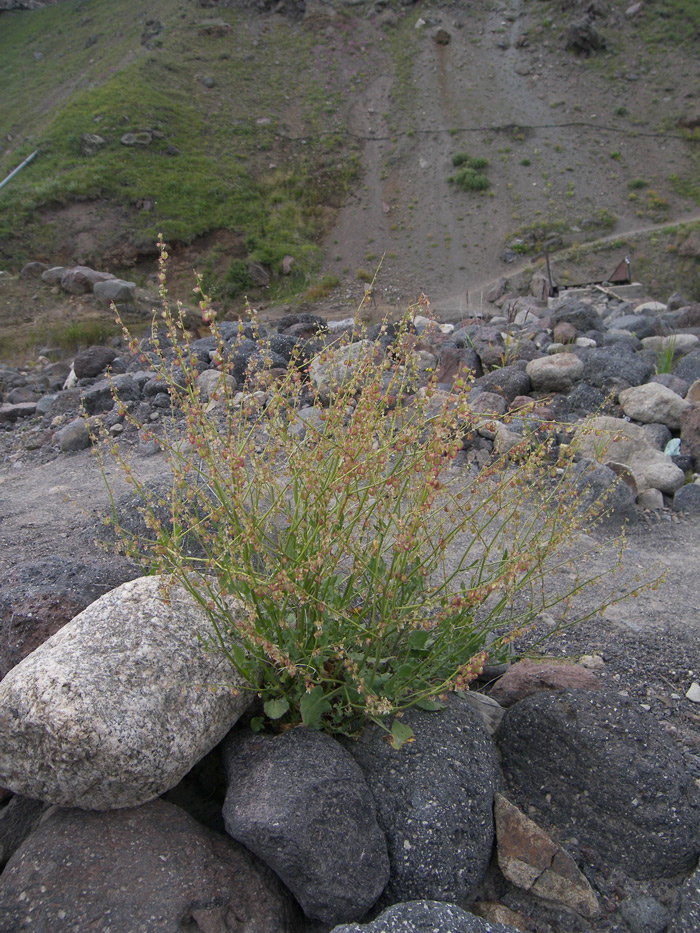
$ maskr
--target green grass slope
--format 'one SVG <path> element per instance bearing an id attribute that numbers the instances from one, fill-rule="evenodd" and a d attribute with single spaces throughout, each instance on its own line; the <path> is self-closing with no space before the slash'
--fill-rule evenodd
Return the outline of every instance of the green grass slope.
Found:
<path id="1" fill-rule="evenodd" d="M 50 256 L 61 239 L 61 207 L 70 202 L 92 202 L 96 211 L 108 204 L 112 236 L 100 242 L 103 254 L 127 239 L 129 247 L 113 254 L 127 260 L 152 251 L 159 232 L 170 242 L 186 243 L 215 230 L 233 230 L 240 239 L 238 255 L 222 272 L 217 288 L 232 295 L 246 285 L 246 262 L 260 261 L 276 275 L 286 253 L 295 257 L 290 288 L 303 284 L 319 264 L 318 240 L 324 226 L 324 207 L 340 203 L 355 172 L 356 158 L 342 134 L 341 88 L 327 88 L 329 59 L 320 56 L 316 31 L 278 17 L 250 16 L 230 8 L 204 10 L 172 0 L 159 0 L 136 11 L 130 0 L 69 0 L 43 10 L 3 14 L 0 18 L 0 87 L 0 131 L 6 143 L 0 154 L 0 179 L 37 147 L 40 155 L 0 192 L 0 256 L 13 266 L 39 255 Z M 120 141 L 124 134 L 146 132 L 153 137 L 149 146 L 125 146 Z M 107 142 L 93 154 L 83 154 L 82 135 L 97 134 Z M 340 56 L 351 37 L 343 21 L 333 31 Z"/>

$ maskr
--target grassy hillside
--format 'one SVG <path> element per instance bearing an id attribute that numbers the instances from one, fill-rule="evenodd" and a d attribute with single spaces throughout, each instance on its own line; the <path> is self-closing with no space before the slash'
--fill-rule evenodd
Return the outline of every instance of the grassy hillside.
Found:
<path id="1" fill-rule="evenodd" d="M 38 146 L 40 155 L 2 191 L 0 206 L 0 254 L 14 265 L 39 254 L 50 255 L 62 238 L 60 207 L 70 201 L 91 202 L 97 212 L 108 204 L 112 235 L 99 247 L 125 260 L 152 251 L 159 231 L 169 241 L 188 242 L 210 231 L 231 230 L 240 236 L 236 259 L 224 270 L 222 287 L 232 293 L 246 284 L 246 271 L 239 259 L 256 260 L 278 273 L 284 254 L 294 255 L 294 285 L 306 280 L 319 263 L 318 239 L 324 224 L 323 206 L 341 203 L 356 168 L 353 149 L 337 131 L 343 127 L 339 88 L 327 89 L 326 63 L 319 58 L 314 31 L 275 16 L 264 20 L 226 8 L 212 11 L 171 0 L 159 0 L 137 11 L 129 0 L 70 0 L 37 12 L 4 14 L 0 28 L 0 85 L 9 91 L 0 97 L 0 130 L 13 138 L 0 154 L 0 178 Z M 93 154 L 84 154 L 82 134 L 98 134 L 106 143 Z M 123 134 L 145 134 L 151 135 L 150 145 L 122 145 Z M 335 27 L 337 42 L 346 42 L 342 22 Z M 115 249 L 128 236 L 129 249 Z"/>

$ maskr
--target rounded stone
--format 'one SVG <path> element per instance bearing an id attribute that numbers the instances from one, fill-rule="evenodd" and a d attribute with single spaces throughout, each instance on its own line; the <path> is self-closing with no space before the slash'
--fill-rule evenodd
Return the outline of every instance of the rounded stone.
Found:
<path id="1" fill-rule="evenodd" d="M 584 364 L 575 354 L 567 353 L 560 353 L 529 361 L 525 369 L 536 391 L 544 391 L 567 392 L 583 376 Z"/>
<path id="2" fill-rule="evenodd" d="M 517 799 L 536 805 L 562 836 L 575 835 L 635 879 L 670 877 L 694 867 L 700 852 L 700 792 L 687 772 L 677 747 L 651 716 L 645 715 L 631 699 L 600 691 L 569 690 L 559 693 L 538 692 L 520 701 L 507 711 L 496 737 L 508 786 Z"/>
<path id="3" fill-rule="evenodd" d="M 0 685 L 0 785 L 30 797 L 63 806 L 100 809 L 134 806 L 152 799 L 174 786 L 229 730 L 251 701 L 223 654 L 205 651 L 197 632 L 209 633 L 209 622 L 201 606 L 183 588 L 173 587 L 166 603 L 161 592 L 162 581 L 157 577 L 143 577 L 125 583 L 95 601 L 8 673 Z"/>

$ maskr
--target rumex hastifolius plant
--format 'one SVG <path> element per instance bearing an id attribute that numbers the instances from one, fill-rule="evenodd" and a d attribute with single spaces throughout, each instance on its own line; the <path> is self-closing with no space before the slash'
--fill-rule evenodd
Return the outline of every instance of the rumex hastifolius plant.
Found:
<path id="1" fill-rule="evenodd" d="M 457 377 L 451 391 L 440 390 L 433 378 L 421 385 L 410 310 L 398 325 L 383 325 L 394 341 L 368 341 L 361 325 L 311 358 L 294 353 L 286 371 L 272 371 L 268 348 L 250 358 L 240 390 L 231 374 L 247 326 L 258 332 L 256 321 L 240 324 L 238 339 L 225 340 L 205 299 L 201 304 L 216 344 L 214 359 L 221 376 L 214 399 L 201 398 L 196 361 L 180 308 L 172 310 L 166 293 L 163 250 L 161 277 L 162 312 L 153 327 L 150 364 L 155 366 L 172 400 L 169 420 L 159 439 L 173 476 L 169 495 L 157 497 L 135 476 L 115 441 L 106 440 L 140 498 L 149 533 L 133 536 L 112 519 L 128 552 L 169 583 L 181 583 L 205 609 L 212 627 L 198 634 L 208 649 L 222 651 L 250 688 L 261 697 L 264 712 L 254 727 L 304 725 L 351 736 L 370 718 L 383 726 L 395 748 L 413 737 L 400 716 L 408 707 L 439 710 L 448 691 L 467 689 L 486 665 L 508 657 L 514 640 L 554 606 L 568 625 L 590 616 L 622 596 L 616 589 L 570 620 L 565 615 L 573 600 L 602 576 L 572 565 L 568 547 L 583 522 L 574 488 L 573 445 L 559 462 L 551 457 L 555 426 L 538 423 L 526 429 L 521 442 L 476 474 L 455 464 L 465 439 L 489 420 L 470 412 L 468 376 Z M 567 580 L 564 589 L 548 585 L 560 570 Z M 141 429 L 127 406 L 121 406 L 125 417 Z M 125 332 L 135 353 L 139 343 Z M 169 338 L 158 337 L 163 322 Z"/>

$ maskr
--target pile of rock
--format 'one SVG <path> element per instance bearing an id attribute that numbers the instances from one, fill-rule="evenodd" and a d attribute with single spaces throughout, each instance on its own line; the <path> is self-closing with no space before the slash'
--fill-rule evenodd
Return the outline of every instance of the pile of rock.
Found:
<path id="1" fill-rule="evenodd" d="M 120 307 L 134 305 L 136 298 L 136 283 L 120 279 L 110 273 L 98 271 L 83 265 L 69 267 L 53 266 L 40 262 L 31 262 L 24 266 L 20 274 L 25 278 L 38 276 L 45 285 L 58 287 L 67 294 L 76 295 L 93 294 L 100 305 L 107 308 L 113 303 Z"/>
<path id="2" fill-rule="evenodd" d="M 594 475 L 597 486 L 610 485 L 621 475 L 629 487 L 629 495 L 617 492 L 619 515 L 633 519 L 635 501 L 642 508 L 700 510 L 700 488 L 689 480 L 700 464 L 700 307 L 675 300 L 667 306 L 654 301 L 633 305 L 602 290 L 585 295 L 566 296 L 549 306 L 532 298 L 508 301 L 503 316 L 472 317 L 430 330 L 425 319 L 416 318 L 413 351 L 425 379 L 437 370 L 439 388 L 448 393 L 457 372 L 467 367 L 475 376 L 470 398 L 474 415 L 481 417 L 480 429 L 465 445 L 467 461 L 482 464 L 492 452 L 503 453 L 515 444 L 526 426 L 525 410 L 538 418 L 572 424 L 595 416 L 594 437 L 583 446 L 586 457 L 601 464 Z M 141 422 L 155 427 L 172 405 L 166 386 L 156 375 L 154 348 L 147 339 L 140 362 L 114 348 L 92 347 L 77 356 L 69 373 L 64 363 L 46 363 L 30 370 L 2 367 L 0 424 L 35 417 L 28 433 L 33 446 L 66 452 L 90 445 L 90 417 L 99 417 L 115 436 L 129 430 L 113 399 L 113 389 Z M 347 322 L 328 322 L 312 314 L 291 314 L 277 323 L 277 332 L 247 328 L 241 340 L 237 323 L 222 323 L 225 352 L 231 359 L 231 378 L 241 383 L 240 402 L 245 398 L 243 382 L 250 363 L 262 360 L 260 337 L 268 341 L 272 368 L 282 372 L 295 351 L 308 360 L 334 339 Z M 204 395 L 214 393 L 217 383 L 215 338 L 206 336 L 192 343 Z M 332 363 L 312 362 L 308 373 L 323 397 L 333 377 L 362 346 L 354 344 Z M 92 280 L 81 266 L 71 270 L 45 270 L 68 288 L 87 287 Z M 95 281 L 93 288 L 122 288 L 117 279 Z M 160 343 L 168 360 L 174 357 L 164 335 Z M 392 329 L 380 339 L 385 350 L 392 342 Z M 257 392 L 254 404 L 265 404 L 265 396 Z M 159 448 L 152 441 L 142 452 L 154 452 Z"/>
<path id="3" fill-rule="evenodd" d="M 366 728 L 357 741 L 341 741 L 303 727 L 274 736 L 251 732 L 247 712 L 251 699 L 220 654 L 205 652 L 196 635 L 207 623 L 194 599 L 176 587 L 165 602 L 157 577 L 135 579 L 102 596 L 8 673 L 0 685 L 0 782 L 15 793 L 0 812 L 0 845 L 7 865 L 0 879 L 0 914 L 5 928 L 146 930 L 178 928 L 184 917 L 192 929 L 276 931 L 495 931 L 530 930 L 533 911 L 557 930 L 606 930 L 609 914 L 657 916 L 672 933 L 689 933 L 698 911 L 698 876 L 691 874 L 700 855 L 700 791 L 686 772 L 670 737 L 630 700 L 605 691 L 592 673 L 568 664 L 514 666 L 497 687 L 506 706 L 477 694 L 452 695 L 442 711 L 405 713 L 415 741 L 395 751 L 377 725 Z"/>
<path id="4" fill-rule="evenodd" d="M 207 624 L 198 606 L 182 591 L 164 603 L 157 578 L 131 579 L 134 568 L 115 564 L 97 581 L 90 567 L 58 567 L 48 562 L 16 569 L 23 581 L 35 580 L 20 606 L 8 581 L 0 593 L 7 645 L 0 646 L 0 785 L 8 787 L 0 814 L 0 848 L 7 865 L 0 879 L 0 916 L 6 929 L 174 929 L 280 931 L 438 931 L 577 930 L 688 933 L 700 924 L 700 793 L 667 733 L 635 703 L 605 689 L 592 673 L 576 666 L 514 665 L 485 698 L 482 694 L 453 695 L 443 711 L 405 713 L 416 740 L 394 751 L 378 727 L 368 727 L 355 743 L 303 729 L 266 737 L 249 731 L 249 697 L 219 656 L 205 653 L 195 634 Z M 463 469 L 476 469 L 516 443 L 532 417 L 564 423 L 560 441 L 566 444 L 581 421 L 596 418 L 581 460 L 582 500 L 614 487 L 614 517 L 633 520 L 639 507 L 697 509 L 698 486 L 686 477 L 700 466 L 700 349 L 696 349 L 700 308 L 682 303 L 630 305 L 606 293 L 545 303 L 527 299 L 505 305 L 503 316 L 472 317 L 430 329 L 425 318 L 413 319 L 412 352 L 425 379 L 437 371 L 440 392 L 448 393 L 458 372 L 467 366 L 474 374 L 470 405 L 477 430 L 464 440 Z M 113 389 L 140 422 L 156 430 L 171 409 L 171 398 L 156 372 L 156 347 L 146 339 L 135 361 L 119 346 L 88 348 L 71 362 L 0 368 L 3 397 L 0 420 L 8 432 L 21 425 L 23 444 L 47 460 L 87 446 L 97 420 L 115 437 L 133 441 L 142 455 L 156 455 L 160 445 L 137 434 L 114 401 Z M 351 323 L 330 322 L 313 315 L 291 315 L 263 334 L 274 371 L 284 371 L 295 351 L 309 361 L 308 376 L 323 397 L 363 346 L 354 342 L 322 365 L 313 357 Z M 224 322 L 222 332 L 234 404 L 265 405 L 265 393 L 245 384 L 245 374 L 263 361 L 259 332 Z M 203 397 L 215 400 L 221 377 L 212 336 L 192 342 Z M 297 427 L 302 432 L 319 411 L 302 400 Z M 164 334 L 158 342 L 168 364 L 175 365 L 175 355 Z M 368 333 L 389 350 L 396 333 Z M 673 358 L 672 373 L 655 373 L 661 358 Z"/>

